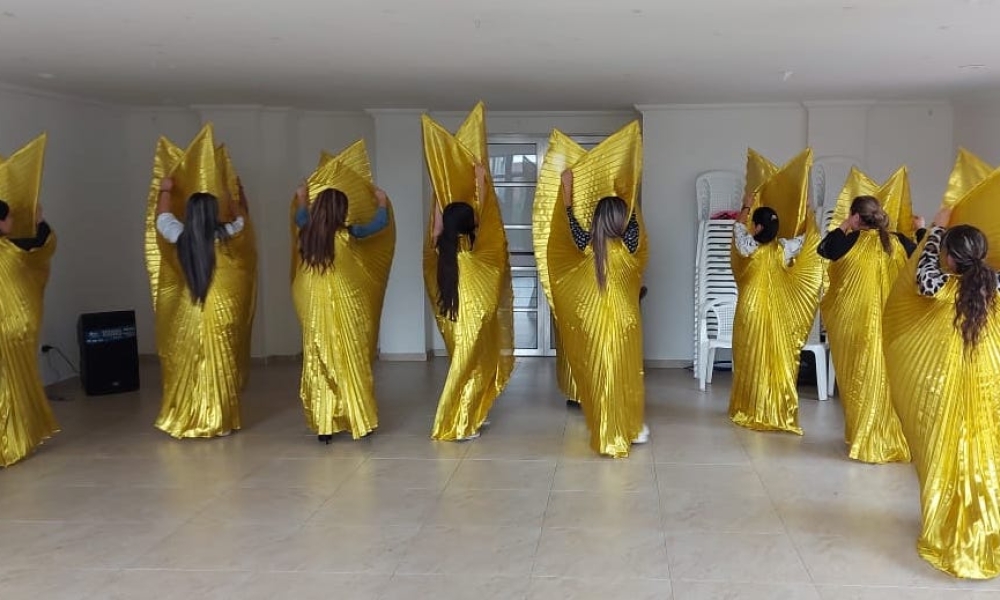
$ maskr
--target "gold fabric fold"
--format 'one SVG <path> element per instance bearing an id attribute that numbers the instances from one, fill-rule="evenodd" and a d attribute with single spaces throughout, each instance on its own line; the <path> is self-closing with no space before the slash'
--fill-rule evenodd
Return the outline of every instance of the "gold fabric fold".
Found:
<path id="1" fill-rule="evenodd" d="M 733 377 L 729 413 L 734 423 L 749 429 L 783 431 L 799 434 L 797 383 L 801 352 L 815 319 L 823 277 L 823 263 L 816 251 L 820 239 L 814 217 L 808 207 L 808 178 L 811 165 L 811 150 L 806 150 L 776 172 L 768 166 L 772 164 L 752 150 L 748 152 L 747 181 L 756 185 L 749 192 L 754 198 L 754 207 L 771 206 L 779 214 L 779 237 L 803 232 L 804 244 L 798 257 L 785 266 L 783 246 L 776 240 L 760 246 L 750 257 L 742 257 L 733 246 L 731 260 L 738 293 L 733 335 Z"/>
<path id="2" fill-rule="evenodd" d="M 239 396 L 248 376 L 252 324 L 256 297 L 256 249 L 252 221 L 247 214 L 243 231 L 227 240 L 216 242 L 216 268 L 208 295 L 203 305 L 194 304 L 187 288 L 175 247 L 159 235 L 155 226 L 158 191 L 162 177 L 173 177 L 172 213 L 182 221 L 187 199 L 194 192 L 210 192 L 220 200 L 220 214 L 234 214 L 233 203 L 239 201 L 235 170 L 224 147 L 215 147 L 211 124 L 205 126 L 185 152 L 163 137 L 158 142 L 147 208 L 146 235 L 146 255 L 156 322 L 157 348 L 161 363 L 163 383 L 163 400 L 156 427 L 177 438 L 223 435 L 240 428 Z"/>
<path id="3" fill-rule="evenodd" d="M 44 165 L 45 150 L 47 143 L 47 133 L 43 133 L 7 157 L 0 156 L 0 199 L 9 203 L 13 224 L 10 238 L 25 238 L 34 236 L 35 230 L 37 201 L 39 196 Z"/>
<path id="4" fill-rule="evenodd" d="M 325 272 L 306 266 L 301 260 L 298 245 L 298 228 L 293 220 L 297 204 L 294 198 L 291 205 L 292 223 L 292 293 L 303 335 L 303 364 L 300 383 L 300 394 L 309 428 L 321 436 L 348 430 L 356 440 L 379 427 L 372 363 L 376 356 L 380 318 L 395 246 L 396 234 L 392 210 L 389 205 L 389 225 L 378 233 L 364 238 L 354 238 L 344 227 L 334 235 L 335 254 L 333 266 Z M 377 207 L 368 154 L 363 141 L 358 141 L 336 156 L 324 153 L 316 170 L 308 179 L 310 204 L 323 189 L 336 188 L 348 196 L 347 226 L 368 223 L 376 215 Z"/>
<path id="5" fill-rule="evenodd" d="M 568 399 L 580 403 L 580 392 L 575 381 L 568 355 L 566 342 L 559 333 L 559 322 L 552 296 L 548 259 L 548 244 L 552 223 L 553 211 L 564 205 L 561 199 L 561 173 L 586 155 L 586 150 L 560 131 L 554 130 L 550 137 L 548 150 L 538 177 L 533 205 L 532 233 L 536 264 L 539 280 L 552 312 L 556 338 L 556 363 L 557 383 L 562 394 Z M 587 198 L 587 203 L 593 208 L 593 204 Z"/>
<path id="6" fill-rule="evenodd" d="M 835 209 L 828 226 L 828 231 L 835 229 L 850 216 L 850 205 L 857 196 L 872 196 L 878 199 L 883 209 L 889 217 L 889 230 L 899 232 L 913 239 L 916 232 L 913 226 L 913 215 L 910 188 L 907 169 L 904 165 L 891 175 L 884 184 L 880 185 L 856 167 L 852 168 L 838 198 Z"/>
<path id="7" fill-rule="evenodd" d="M 747 172 L 746 178 L 747 192 L 753 197 L 752 211 L 765 206 L 774 209 L 779 215 L 779 238 L 791 238 L 804 234 L 807 222 L 814 219 L 809 213 L 808 196 L 809 178 L 813 157 L 812 150 L 808 148 L 780 168 L 752 149 L 748 149 Z"/>
<path id="8" fill-rule="evenodd" d="M 477 199 L 474 170 L 475 164 L 488 165 L 484 108 L 481 102 L 470 114 L 454 136 L 426 115 L 423 119 L 424 152 L 437 204 L 432 207 L 424 246 L 424 276 L 426 289 L 451 362 L 432 430 L 432 438 L 440 440 L 466 439 L 477 434 L 494 403 L 508 382 L 514 366 L 513 345 L 513 293 L 507 243 L 498 201 L 489 175 L 483 197 Z M 464 201 L 473 206 L 478 218 L 478 228 L 474 246 L 465 245 L 458 255 L 458 279 L 459 309 L 457 319 L 452 321 L 440 315 L 436 309 L 438 296 L 437 273 L 438 257 L 432 235 L 435 212 L 456 201 Z"/>
<path id="9" fill-rule="evenodd" d="M 644 385 L 642 330 L 639 294 L 649 253 L 645 229 L 636 199 L 641 172 L 641 135 L 638 124 L 633 122 L 588 152 L 559 131 L 554 131 L 540 172 L 533 208 L 533 234 L 540 279 L 553 310 L 559 333 L 559 353 L 563 359 L 557 370 L 564 395 L 580 400 L 591 434 L 591 445 L 597 453 L 615 457 L 626 457 L 644 422 Z M 640 224 L 640 243 L 634 255 L 619 241 L 608 244 L 606 289 L 598 288 L 592 247 L 581 252 L 574 243 L 561 194 L 561 172 L 571 167 L 574 174 L 574 214 L 585 228 L 590 223 L 597 203 L 603 196 L 618 195 L 628 203 Z"/>
<path id="10" fill-rule="evenodd" d="M 860 231 L 858 241 L 844 257 L 828 264 L 829 287 L 820 304 L 838 380 L 845 421 L 845 440 L 849 447 L 849 458 L 870 463 L 905 462 L 910 460 L 909 449 L 890 397 L 882 340 L 883 309 L 896 278 L 907 261 L 905 249 L 896 236 L 890 236 L 891 254 L 884 251 L 877 230 Z M 890 218 L 890 229 L 912 234 L 912 210 L 906 167 L 900 169 L 881 186 L 856 168 L 852 170 L 840 195 L 831 226 L 831 231 L 848 217 L 853 198 L 866 195 L 876 197 Z"/>
<path id="11" fill-rule="evenodd" d="M 908 441 L 921 485 L 922 529 L 917 545 L 919 554 L 935 567 L 957 577 L 983 579 L 1000 575 L 1000 378 L 1000 309 L 994 308 L 976 351 L 966 353 L 960 332 L 953 325 L 959 280 L 955 275 L 934 298 L 919 295 L 916 284 L 917 255 L 910 260 L 897 279 L 887 303 L 884 320 L 884 345 L 892 399 Z M 1000 247 L 1000 169 L 988 171 L 980 160 L 962 150 L 952 174 L 945 202 L 954 207 L 952 225 L 967 223 L 987 231 L 991 248 Z"/>
<path id="12" fill-rule="evenodd" d="M 0 467 L 7 467 L 23 459 L 39 445 L 59 431 L 44 390 L 38 365 L 39 331 L 43 316 L 44 292 L 48 279 L 51 259 L 56 249 L 56 236 L 52 232 L 43 246 L 26 251 L 17 246 L 6 237 L 0 237 L 0 313 Z M 9 204 L 14 220 L 14 230 L 22 234 L 13 237 L 33 237 L 41 171 L 44 159 L 45 139 L 44 134 L 5 160 L 0 159 L 0 198 Z"/>

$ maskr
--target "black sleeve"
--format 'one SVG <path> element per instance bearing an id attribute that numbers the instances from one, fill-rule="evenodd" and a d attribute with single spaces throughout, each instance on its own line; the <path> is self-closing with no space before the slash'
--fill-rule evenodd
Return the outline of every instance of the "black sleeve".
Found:
<path id="1" fill-rule="evenodd" d="M 11 239 L 10 241 L 22 249 L 26 251 L 43 246 L 52 232 L 47 222 L 43 221 L 37 227 L 35 238 L 25 238 Z"/>
<path id="2" fill-rule="evenodd" d="M 900 242 L 905 250 L 907 257 L 910 257 L 916 249 L 917 245 L 916 243 L 905 235 L 899 232 L 894 232 L 894 234 Z"/>
<path id="3" fill-rule="evenodd" d="M 836 228 L 828 233 L 821 242 L 817 249 L 818 254 L 822 257 L 832 261 L 838 260 L 847 254 L 855 244 L 859 236 L 858 232 L 853 232 L 850 234 L 845 234 L 842 229 Z"/>
<path id="4" fill-rule="evenodd" d="M 915 236 L 915 240 L 916 244 L 921 243 L 927 234 L 927 228 L 921 228 L 916 231 Z"/>
<path id="5" fill-rule="evenodd" d="M 590 242 L 590 236 L 589 232 L 585 231 L 574 216 L 571 206 L 566 209 L 569 221 L 571 232 L 575 243 L 579 250 L 583 251 Z"/>

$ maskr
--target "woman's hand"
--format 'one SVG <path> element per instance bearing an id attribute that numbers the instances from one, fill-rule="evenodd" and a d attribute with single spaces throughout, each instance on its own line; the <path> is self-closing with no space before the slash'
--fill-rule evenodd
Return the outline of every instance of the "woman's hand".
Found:
<path id="1" fill-rule="evenodd" d="M 922 216 L 918 215 L 914 215 L 912 221 L 913 226 L 914 230 L 920 230 L 926 228 L 926 224 L 925 220 Z"/>
<path id="2" fill-rule="evenodd" d="M 240 212 L 244 216 L 248 214 L 248 203 L 242 183 L 240 178 L 238 176 L 236 180 L 238 191 L 238 208 Z"/>
<path id="3" fill-rule="evenodd" d="M 35 213 L 35 221 L 36 225 L 41 224 L 44 220 L 43 209 L 41 203 L 37 203 Z"/>
<path id="4" fill-rule="evenodd" d="M 380 188 L 376 186 L 374 192 L 375 197 L 377 201 L 379 207 L 383 208 L 387 206 L 388 198 L 386 192 Z"/>
<path id="5" fill-rule="evenodd" d="M 840 229 L 846 234 L 860 229 L 860 215 L 856 214 L 851 214 L 848 218 L 844 220 L 840 226 Z"/>
<path id="6" fill-rule="evenodd" d="M 573 197 L 573 191 L 574 175 L 571 169 L 566 169 L 561 173 L 561 178 L 564 204 L 568 207 L 572 206 Z"/>
<path id="7" fill-rule="evenodd" d="M 936 215 L 933 220 L 933 225 L 945 228 L 949 227 L 951 220 L 952 208 L 944 206 L 942 206 Z"/>
<path id="8" fill-rule="evenodd" d="M 296 190 L 296 199 L 297 205 L 301 208 L 306 207 L 308 202 L 308 189 L 307 184 L 304 182 L 298 186 Z"/>
<path id="9" fill-rule="evenodd" d="M 442 234 L 443 230 L 443 216 L 442 212 L 435 199 L 435 204 L 437 207 L 435 213 L 433 231 L 433 237 L 435 240 Z"/>
<path id="10" fill-rule="evenodd" d="M 168 193 L 172 191 L 173 187 L 173 181 L 171 177 L 165 177 L 160 181 L 159 192 L 162 193 L 166 192 Z"/>

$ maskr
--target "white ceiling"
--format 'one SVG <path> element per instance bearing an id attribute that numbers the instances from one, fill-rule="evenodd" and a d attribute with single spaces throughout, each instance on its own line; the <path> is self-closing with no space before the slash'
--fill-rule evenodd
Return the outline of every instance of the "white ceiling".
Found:
<path id="1" fill-rule="evenodd" d="M 494 109 L 576 110 L 625 108 L 635 104 L 945 97 L 977 90 L 1000 88 L 1000 0 L 463 0 L 0 0 L 0 81 L 127 104 L 260 104 L 322 109 L 352 109 L 386 107 L 464 109 L 481 97 Z"/>

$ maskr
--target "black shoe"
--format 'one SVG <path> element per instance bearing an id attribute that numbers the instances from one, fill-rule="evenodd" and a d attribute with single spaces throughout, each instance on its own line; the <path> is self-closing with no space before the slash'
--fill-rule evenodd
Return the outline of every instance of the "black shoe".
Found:
<path id="1" fill-rule="evenodd" d="M 322 434 L 317 436 L 319 442 L 324 443 L 328 445 L 332 443 L 333 435 L 331 434 Z"/>
<path id="2" fill-rule="evenodd" d="M 566 402 L 567 407 L 572 408 L 580 408 L 580 404 L 576 401 L 567 399 Z"/>

